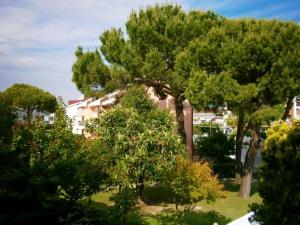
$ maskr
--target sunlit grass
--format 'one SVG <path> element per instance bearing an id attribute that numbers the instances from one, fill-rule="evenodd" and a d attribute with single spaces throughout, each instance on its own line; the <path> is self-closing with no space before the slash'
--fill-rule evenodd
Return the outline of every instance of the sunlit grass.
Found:
<path id="1" fill-rule="evenodd" d="M 192 211 L 185 214 L 181 219 L 182 224 L 191 225 L 203 225 L 212 224 L 216 222 L 220 225 L 225 225 L 231 221 L 236 219 L 246 214 L 249 210 L 249 204 L 262 202 L 259 195 L 256 191 L 256 187 L 254 184 L 252 196 L 247 199 L 242 198 L 238 196 L 238 185 L 235 185 L 231 180 L 226 182 L 225 183 L 225 188 L 228 192 L 227 197 L 225 198 L 217 199 L 214 203 L 210 204 L 204 201 L 197 204 L 198 211 Z M 148 205 L 141 205 L 137 214 L 134 214 L 131 219 L 134 224 L 138 223 L 134 221 L 142 221 L 142 224 L 154 225 L 163 224 L 173 224 L 177 216 L 174 205 L 170 203 L 170 196 L 167 196 L 166 190 L 161 187 L 157 187 L 153 188 L 147 187 L 145 193 L 147 201 L 145 202 L 151 205 L 151 209 L 149 211 Z M 114 205 L 109 199 L 113 192 L 114 191 L 102 192 L 92 196 L 92 201 L 110 206 Z M 149 202 L 150 198 L 156 198 Z"/>

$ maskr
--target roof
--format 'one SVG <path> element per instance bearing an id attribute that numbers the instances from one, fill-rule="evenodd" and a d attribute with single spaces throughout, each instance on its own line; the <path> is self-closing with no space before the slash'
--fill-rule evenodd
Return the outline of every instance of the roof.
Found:
<path id="1" fill-rule="evenodd" d="M 78 105 L 79 109 L 81 107 L 88 107 L 86 106 L 90 103 L 89 102 L 93 100 L 93 98 L 90 98 L 82 102 Z"/>
<path id="2" fill-rule="evenodd" d="M 81 102 L 83 100 L 69 100 L 68 103 L 68 105 L 71 105 L 75 103 Z"/>

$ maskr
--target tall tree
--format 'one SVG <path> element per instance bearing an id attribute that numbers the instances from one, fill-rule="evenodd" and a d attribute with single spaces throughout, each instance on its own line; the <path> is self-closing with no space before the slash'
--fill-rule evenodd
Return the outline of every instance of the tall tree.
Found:
<path id="1" fill-rule="evenodd" d="M 121 81 L 136 83 L 140 83 L 153 88 L 159 97 L 164 99 L 167 95 L 171 95 L 174 99 L 176 111 L 177 129 L 185 144 L 186 136 L 184 128 L 183 103 L 185 99 L 185 90 L 189 75 L 186 71 L 189 65 L 179 66 L 179 59 L 183 59 L 186 55 L 182 53 L 191 40 L 205 35 L 212 27 L 222 24 L 223 18 L 211 12 L 196 11 L 184 12 L 180 6 L 165 5 L 161 6 L 156 5 L 139 11 L 133 11 L 130 16 L 126 24 L 126 28 L 127 34 L 125 39 L 123 32 L 119 29 L 113 28 L 105 32 L 100 36 L 101 44 L 100 49 L 106 60 L 111 66 L 111 79 L 117 83 Z"/>
<path id="2" fill-rule="evenodd" d="M 2 93 L 3 97 L 7 99 L 8 103 L 16 109 L 24 113 L 25 113 L 25 121 L 29 124 L 32 118 L 32 115 L 35 110 L 41 112 L 54 112 L 56 108 L 57 104 L 56 98 L 50 93 L 36 87 L 26 84 L 15 84 L 8 88 Z"/>
<path id="3" fill-rule="evenodd" d="M 255 20 L 243 19 L 241 20 L 227 20 L 223 27 L 211 30 L 204 39 L 191 42 L 188 53 L 194 66 L 192 72 L 193 73 L 187 93 L 189 99 L 196 107 L 219 106 L 225 105 L 238 115 L 236 160 L 237 166 L 237 173 L 241 173 L 241 187 L 240 194 L 244 197 L 248 197 L 250 193 L 251 181 L 252 173 L 257 149 L 259 142 L 259 134 L 260 126 L 265 122 L 271 118 L 267 113 L 271 113 L 271 117 L 275 118 L 277 114 L 277 108 L 271 108 L 280 103 L 285 103 L 286 99 L 299 93 L 299 85 L 288 81 L 291 80 L 298 80 L 297 67 L 292 63 L 282 65 L 281 61 L 287 57 L 291 60 L 297 56 L 299 50 L 293 50 L 293 46 L 298 46 L 299 30 L 299 25 L 290 22 Z M 241 149 L 243 137 L 246 130 L 251 132 L 251 143 L 243 167 L 241 167 Z M 280 78 L 280 71 L 288 71 L 286 75 L 287 81 Z M 278 69 L 280 64 L 284 69 Z M 282 83 L 278 84 L 277 79 Z M 288 38 L 288 34 L 293 38 Z"/>

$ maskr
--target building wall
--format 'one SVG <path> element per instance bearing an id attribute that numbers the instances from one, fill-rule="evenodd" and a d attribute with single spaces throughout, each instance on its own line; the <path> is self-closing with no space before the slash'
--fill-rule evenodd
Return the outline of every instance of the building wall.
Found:
<path id="1" fill-rule="evenodd" d="M 67 106 L 66 111 L 67 116 L 72 120 L 72 132 L 75 134 L 82 134 L 84 129 L 82 117 L 84 114 L 84 112 L 82 108 L 79 108 L 79 106 L 80 102 L 78 103 L 77 103 Z"/>
<path id="2" fill-rule="evenodd" d="M 293 115 L 292 113 L 293 118 L 298 119 L 300 119 L 300 99 L 299 97 L 295 97 L 293 101 L 293 110 L 292 108 L 293 113 Z"/>

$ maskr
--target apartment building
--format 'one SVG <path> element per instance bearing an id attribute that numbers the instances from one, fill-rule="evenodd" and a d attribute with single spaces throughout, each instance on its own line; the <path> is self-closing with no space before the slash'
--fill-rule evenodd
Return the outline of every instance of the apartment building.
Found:
<path id="1" fill-rule="evenodd" d="M 75 134 L 89 135 L 85 131 L 85 122 L 91 119 L 99 117 L 98 116 L 99 112 L 107 110 L 107 108 L 109 108 L 116 102 L 119 91 L 118 91 L 111 93 L 99 99 L 93 98 L 84 99 L 78 100 L 70 100 L 69 103 L 66 108 L 66 113 L 68 117 L 72 120 L 72 132 Z"/>

